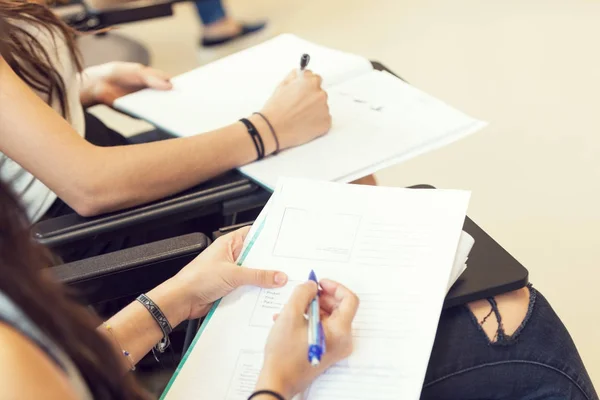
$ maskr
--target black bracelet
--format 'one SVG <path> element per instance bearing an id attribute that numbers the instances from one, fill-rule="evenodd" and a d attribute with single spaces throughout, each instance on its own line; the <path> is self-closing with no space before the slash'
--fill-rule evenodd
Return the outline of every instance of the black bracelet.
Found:
<path id="1" fill-rule="evenodd" d="M 254 125 L 246 118 L 239 119 L 245 125 L 252 140 L 255 146 L 257 152 L 257 156 L 258 156 L 257 160 L 263 159 L 265 154 L 264 148 L 264 144 L 262 138 L 260 134 Z"/>
<path id="2" fill-rule="evenodd" d="M 260 116 L 267 124 L 272 134 L 275 141 L 276 147 L 275 152 L 274 150 L 273 155 L 275 155 L 279 153 L 280 149 L 280 145 L 275 131 L 272 125 L 268 119 L 261 113 L 260 112 L 256 112 L 253 114 Z"/>
<path id="3" fill-rule="evenodd" d="M 159 343 L 153 348 L 161 353 L 163 353 L 170 344 L 170 340 L 168 335 L 172 332 L 172 328 L 168 320 L 164 314 L 160 309 L 149 297 L 144 294 L 140 294 L 136 300 L 139 302 L 148 310 L 159 326 L 163 334 L 163 337 Z"/>
<path id="4" fill-rule="evenodd" d="M 269 390 L 259 390 L 255 392 L 248 397 L 248 400 L 250 400 L 257 396 L 265 394 L 270 395 L 274 398 L 278 400 L 285 400 L 285 398 L 281 395 L 273 391 Z"/>

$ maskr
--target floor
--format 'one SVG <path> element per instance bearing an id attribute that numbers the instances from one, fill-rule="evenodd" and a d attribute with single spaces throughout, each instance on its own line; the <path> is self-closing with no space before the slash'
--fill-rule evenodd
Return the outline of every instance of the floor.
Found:
<path id="1" fill-rule="evenodd" d="M 413 84 L 472 115 L 490 122 L 489 127 L 468 139 L 377 174 L 381 184 L 392 186 L 427 183 L 446 188 L 462 188 L 474 191 L 468 214 L 529 269 L 531 281 L 547 296 L 570 331 L 596 385 L 600 390 L 600 353 L 595 332 L 600 328 L 600 236 L 600 123 L 597 95 L 600 91 L 600 53 L 596 50 L 600 33 L 600 2 L 589 0 L 510 0 L 491 2 L 472 0 L 438 1 L 426 0 L 232 0 L 228 3 L 233 15 L 250 20 L 265 17 L 271 22 L 269 34 L 292 32 L 316 42 L 360 54 L 383 63 Z M 178 4 L 174 17 L 125 26 L 119 32 L 139 39 L 151 49 L 154 65 L 176 75 L 224 54 L 199 51 L 197 45 L 200 29 L 191 3 Z M 129 133 L 146 128 L 125 118 L 97 110 L 115 127 Z"/>

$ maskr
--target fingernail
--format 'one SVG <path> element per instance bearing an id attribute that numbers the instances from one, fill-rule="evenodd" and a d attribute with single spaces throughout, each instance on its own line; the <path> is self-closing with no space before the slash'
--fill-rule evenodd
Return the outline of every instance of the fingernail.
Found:
<path id="1" fill-rule="evenodd" d="M 286 283 L 287 281 L 287 276 L 285 273 L 281 272 L 277 272 L 274 277 L 274 281 L 275 283 L 280 285 Z"/>

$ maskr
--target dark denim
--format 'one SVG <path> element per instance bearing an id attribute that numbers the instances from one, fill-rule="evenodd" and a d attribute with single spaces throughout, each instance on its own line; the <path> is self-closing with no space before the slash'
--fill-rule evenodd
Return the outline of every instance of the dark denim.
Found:
<path id="1" fill-rule="evenodd" d="M 221 0 L 196 0 L 195 3 L 198 13 L 204 25 L 207 25 L 218 21 L 224 18 L 226 14 Z"/>
<path id="2" fill-rule="evenodd" d="M 519 329 L 511 336 L 505 334 L 500 323 L 496 338 L 492 344 L 467 306 L 456 307 L 443 312 L 440 321 L 422 393 L 421 399 L 492 399 L 599 400 L 570 335 L 545 298 L 531 287 L 530 306 L 526 317 Z M 488 300 L 492 306 L 491 318 L 496 317 L 501 323 L 501 316 L 492 298 Z"/>

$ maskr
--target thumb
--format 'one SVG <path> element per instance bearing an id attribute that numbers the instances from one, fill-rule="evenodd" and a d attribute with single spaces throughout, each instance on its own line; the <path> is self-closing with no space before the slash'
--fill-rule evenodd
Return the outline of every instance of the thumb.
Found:
<path id="1" fill-rule="evenodd" d="M 304 313 L 313 299 L 314 299 L 318 292 L 318 288 L 317 284 L 313 281 L 308 281 L 297 286 L 294 291 L 284 309 L 282 313 L 285 313 L 286 311 L 291 309 L 294 313 Z"/>
<path id="2" fill-rule="evenodd" d="M 243 267 L 237 267 L 232 270 L 233 277 L 232 277 L 231 281 L 235 287 L 247 285 L 256 286 L 264 288 L 275 288 L 283 286 L 287 283 L 288 277 L 284 272 L 277 271 L 254 269 Z"/>

